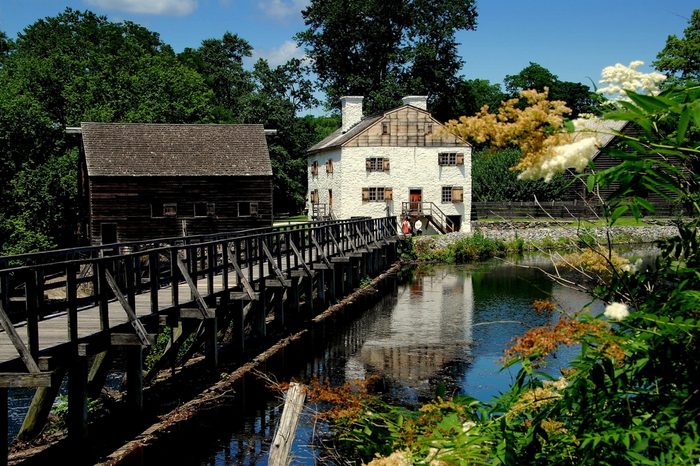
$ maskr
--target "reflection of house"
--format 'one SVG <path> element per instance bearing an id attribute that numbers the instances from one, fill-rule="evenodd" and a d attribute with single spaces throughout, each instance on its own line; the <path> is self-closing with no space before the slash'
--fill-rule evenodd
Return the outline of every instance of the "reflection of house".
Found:
<path id="1" fill-rule="evenodd" d="M 471 274 L 462 273 L 440 274 L 418 271 L 413 283 L 420 282 L 420 292 L 401 293 L 390 316 L 386 316 L 373 327 L 373 331 L 364 342 L 358 354 L 347 363 L 354 373 L 359 373 L 358 366 L 371 373 L 379 374 L 409 387 L 418 389 L 425 388 L 429 381 L 451 364 L 470 363 L 474 312 L 474 297 Z"/>
<path id="2" fill-rule="evenodd" d="M 342 127 L 310 149 L 308 159 L 308 203 L 310 217 L 333 216 L 337 218 L 349 218 L 355 216 L 368 216 L 375 217 L 408 215 L 414 220 L 421 218 L 424 225 L 442 231 L 457 230 L 466 231 L 470 230 L 471 192 L 471 147 L 464 141 L 442 130 L 444 126 L 428 113 L 426 96 L 404 97 L 404 105 L 378 116 L 362 118 L 362 96 L 342 97 Z"/>
<path id="3" fill-rule="evenodd" d="M 118 124 L 96 123 L 82 123 L 81 180 L 80 184 L 84 207 L 85 234 L 94 245 L 154 238 L 202 234 L 257 227 L 270 226 L 272 222 L 272 171 L 263 125 Z"/>

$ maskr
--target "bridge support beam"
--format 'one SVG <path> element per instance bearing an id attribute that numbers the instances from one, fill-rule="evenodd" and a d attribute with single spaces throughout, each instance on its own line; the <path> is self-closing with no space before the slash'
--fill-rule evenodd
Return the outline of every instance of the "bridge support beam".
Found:
<path id="1" fill-rule="evenodd" d="M 39 364 L 42 370 L 53 370 L 54 374 L 53 379 L 54 382 L 48 387 L 37 387 L 36 391 L 33 397 L 17 436 L 18 439 L 27 441 L 33 439 L 39 435 L 45 426 L 55 399 L 59 392 L 61 383 L 66 371 L 66 367 L 53 367 L 53 358 L 39 358 Z"/>
<path id="2" fill-rule="evenodd" d="M 87 435 L 87 381 L 88 369 L 87 348 L 87 344 L 78 344 L 75 355 L 68 371 L 68 437 L 70 442 L 78 445 L 86 439 Z"/>

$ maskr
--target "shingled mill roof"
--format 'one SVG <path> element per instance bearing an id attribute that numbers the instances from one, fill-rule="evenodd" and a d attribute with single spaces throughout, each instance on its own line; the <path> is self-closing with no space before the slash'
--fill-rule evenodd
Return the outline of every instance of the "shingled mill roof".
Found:
<path id="1" fill-rule="evenodd" d="M 88 176 L 250 176 L 273 175 L 263 126 L 251 124 L 239 125 L 209 124 L 150 124 L 128 123 L 101 123 L 83 122 L 81 128 Z"/>

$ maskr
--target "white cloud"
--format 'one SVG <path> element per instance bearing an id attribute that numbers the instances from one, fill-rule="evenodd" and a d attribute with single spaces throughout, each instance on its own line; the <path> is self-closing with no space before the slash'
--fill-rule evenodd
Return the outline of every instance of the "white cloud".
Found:
<path id="1" fill-rule="evenodd" d="M 266 15 L 279 20 L 285 19 L 301 12 L 309 4 L 309 0 L 260 0 L 258 4 L 259 7 Z"/>
<path id="2" fill-rule="evenodd" d="M 161 15 L 166 15 L 185 16 L 191 14 L 197 7 L 198 0 L 85 0 L 90 4 L 107 9 L 137 13 Z"/>
<path id="3" fill-rule="evenodd" d="M 271 67 L 275 67 L 285 63 L 292 58 L 304 58 L 304 53 L 302 49 L 297 46 L 295 42 L 291 41 L 286 41 L 279 47 L 269 50 L 255 50 L 253 54 L 253 58 L 256 62 L 260 58 L 266 59 Z"/>

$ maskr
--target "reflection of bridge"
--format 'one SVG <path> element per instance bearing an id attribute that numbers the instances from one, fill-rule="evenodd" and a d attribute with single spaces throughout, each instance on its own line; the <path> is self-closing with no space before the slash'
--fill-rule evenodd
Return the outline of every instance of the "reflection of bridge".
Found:
<path id="1" fill-rule="evenodd" d="M 234 349 L 240 355 L 249 341 L 289 326 L 297 326 L 330 302 L 359 284 L 360 277 L 377 274 L 396 258 L 396 222 L 394 218 L 361 219 L 303 224 L 280 228 L 74 249 L 0 258 L 0 400 L 6 404 L 8 387 L 39 387 L 20 434 L 29 438 L 42 428 L 65 373 L 69 378 L 69 437 L 83 438 L 87 425 L 87 395 L 101 390 L 116 347 L 127 351 L 127 407 L 137 413 L 144 409 L 143 387 L 160 369 L 182 363 L 204 344 L 209 362 L 215 366 L 222 335 L 227 329 Z M 169 327 L 169 345 L 153 369 L 144 376 L 143 365 L 144 350 L 152 345 L 156 332 Z M 7 407 L 0 409 L 0 439 L 7 436 Z"/>
<path id="2" fill-rule="evenodd" d="M 446 275 L 419 271 L 406 293 L 399 296 L 394 310 L 389 319 L 383 319 L 377 323 L 374 333 L 369 335 L 355 358 L 370 372 L 381 374 L 406 386 L 416 388 L 438 374 L 449 364 L 470 358 L 469 347 L 472 341 L 473 297 L 471 275 L 458 273 Z"/>
<path id="3" fill-rule="evenodd" d="M 413 387 L 432 378 L 446 366 L 457 359 L 464 359 L 469 345 L 465 342 L 457 342 L 449 344 L 436 344 L 396 346 L 384 346 L 380 344 L 367 344 L 362 347 L 358 358 L 368 368 L 370 373 L 378 373 L 397 381 L 406 386 Z"/>

